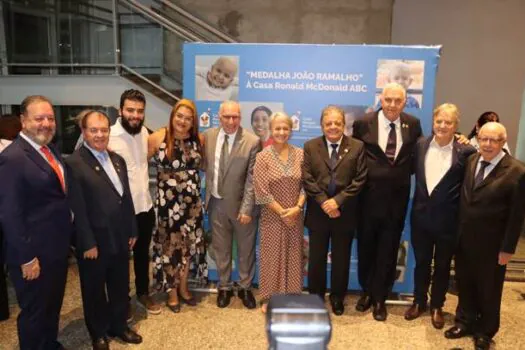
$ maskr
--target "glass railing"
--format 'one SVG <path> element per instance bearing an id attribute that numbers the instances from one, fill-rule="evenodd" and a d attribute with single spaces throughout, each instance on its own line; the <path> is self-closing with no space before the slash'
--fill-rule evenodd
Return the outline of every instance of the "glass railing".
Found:
<path id="1" fill-rule="evenodd" d="M 120 74 L 172 105 L 182 93 L 182 44 L 189 41 L 212 42 L 233 42 L 231 38 L 167 0 L 0 0 L 0 10 L 3 14 L 4 22 L 0 29 L 0 61 L 3 74 L 59 75 L 106 74 Z M 2 51 L 2 42 L 6 44 Z"/>

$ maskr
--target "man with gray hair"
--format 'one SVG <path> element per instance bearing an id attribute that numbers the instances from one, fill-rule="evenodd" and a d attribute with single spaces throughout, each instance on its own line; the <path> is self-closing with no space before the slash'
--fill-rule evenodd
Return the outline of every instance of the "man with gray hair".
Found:
<path id="1" fill-rule="evenodd" d="M 233 238 L 237 241 L 239 281 L 240 289 L 238 295 L 246 308 L 251 309 L 256 307 L 255 299 L 251 291 L 251 286 L 255 271 L 255 242 L 257 222 L 255 217 L 255 203 L 252 176 L 256 155 L 261 149 L 260 139 L 240 126 L 241 116 L 239 103 L 234 101 L 226 101 L 221 104 L 219 112 L 221 127 L 209 129 L 203 133 L 205 142 L 206 194 L 205 207 L 208 212 L 212 233 L 212 246 L 219 275 L 217 306 L 223 308 L 228 306 L 233 295 L 231 278 L 232 262 L 232 250 Z"/>
<path id="2" fill-rule="evenodd" d="M 459 222 L 459 245 L 456 254 L 456 273 L 458 285 L 459 299 L 454 326 L 445 332 L 445 337 L 451 339 L 459 338 L 470 334 L 474 335 L 475 349 L 489 349 L 492 337 L 497 333 L 500 323 L 500 306 L 506 267 L 515 251 L 519 237 L 524 231 L 525 207 L 525 165 L 503 151 L 507 136 L 503 125 L 496 122 L 488 122 L 480 129 L 478 139 L 480 146 L 479 152 L 470 156 L 467 162 L 464 180 L 461 191 Z"/>
<path id="3" fill-rule="evenodd" d="M 406 102 L 406 91 L 400 84 L 390 83 L 385 86 L 381 95 L 381 110 L 368 114 L 362 119 L 354 122 L 353 137 L 364 142 L 365 146 L 368 171 L 368 179 L 360 195 L 360 214 L 357 233 L 358 247 L 358 277 L 363 293 L 356 306 L 357 311 L 365 312 L 373 305 L 373 315 L 375 320 L 384 321 L 387 316 L 385 301 L 393 285 L 395 279 L 396 265 L 400 239 L 404 226 L 410 191 L 414 148 L 422 132 L 419 119 L 403 112 Z"/>

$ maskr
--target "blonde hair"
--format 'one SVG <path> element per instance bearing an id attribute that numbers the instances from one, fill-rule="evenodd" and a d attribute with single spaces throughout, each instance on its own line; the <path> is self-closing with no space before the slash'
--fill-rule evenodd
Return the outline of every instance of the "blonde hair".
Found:
<path id="1" fill-rule="evenodd" d="M 433 114 L 433 119 L 440 113 L 444 112 L 452 116 L 456 119 L 456 125 L 459 125 L 460 119 L 460 112 L 458 108 L 455 104 L 449 103 L 443 103 L 434 109 Z"/>
<path id="2" fill-rule="evenodd" d="M 270 116 L 270 120 L 269 125 L 271 130 L 272 126 L 272 123 L 279 118 L 283 118 L 285 119 L 287 124 L 290 128 L 291 130 L 293 127 L 293 122 L 290 116 L 283 112 L 275 112 Z"/>

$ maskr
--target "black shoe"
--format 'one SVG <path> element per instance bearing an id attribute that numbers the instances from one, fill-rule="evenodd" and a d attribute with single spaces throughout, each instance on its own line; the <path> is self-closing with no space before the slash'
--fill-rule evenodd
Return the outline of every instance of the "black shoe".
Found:
<path id="1" fill-rule="evenodd" d="M 93 340 L 92 343 L 93 350 L 109 350 L 109 345 L 107 340 L 105 337 L 101 337 Z"/>
<path id="2" fill-rule="evenodd" d="M 355 309 L 360 312 L 364 312 L 368 310 L 371 306 L 372 304 L 372 300 L 370 296 L 366 294 L 363 294 L 359 299 L 356 305 Z"/>
<path id="3" fill-rule="evenodd" d="M 138 344 L 142 343 L 142 337 L 128 327 L 127 329 L 126 329 L 122 332 L 118 334 L 114 333 L 115 332 L 108 331 L 108 336 L 113 337 L 119 338 L 121 340 L 126 343 Z"/>
<path id="4" fill-rule="evenodd" d="M 483 336 L 479 336 L 481 337 L 475 337 L 474 341 L 475 343 L 475 350 L 488 350 L 490 347 L 491 343 L 491 339 L 488 339 L 490 338 Z"/>
<path id="5" fill-rule="evenodd" d="M 373 306 L 373 318 L 377 321 L 385 321 L 387 317 L 387 310 L 384 302 L 375 302 Z"/>
<path id="6" fill-rule="evenodd" d="M 240 289 L 237 294 L 240 299 L 241 299 L 244 306 L 249 309 L 254 309 L 256 306 L 256 302 L 252 292 L 248 289 Z"/>
<path id="7" fill-rule="evenodd" d="M 174 304 L 169 304 L 169 302 L 166 302 L 166 306 L 174 313 L 180 313 L 181 308 L 180 303 Z"/>
<path id="8" fill-rule="evenodd" d="M 332 309 L 333 313 L 337 316 L 339 316 L 343 314 L 344 312 L 344 304 L 343 299 L 342 299 L 339 297 L 334 295 L 330 295 L 330 302 Z"/>
<path id="9" fill-rule="evenodd" d="M 417 318 L 427 310 L 427 309 L 426 305 L 421 305 L 419 304 L 415 303 L 405 312 L 404 316 L 405 320 L 413 320 Z"/>
<path id="10" fill-rule="evenodd" d="M 196 306 L 197 304 L 197 303 L 196 299 L 192 296 L 191 298 L 187 299 L 184 298 L 180 292 L 178 295 L 180 300 L 184 303 L 188 305 L 189 306 Z"/>
<path id="11" fill-rule="evenodd" d="M 450 339 L 456 339 L 461 338 L 470 334 L 470 332 L 465 328 L 458 326 L 454 326 L 444 332 L 444 334 L 445 338 Z"/>
<path id="12" fill-rule="evenodd" d="M 219 290 L 217 298 L 217 305 L 219 308 L 223 308 L 227 307 L 230 303 L 231 299 L 233 295 L 233 291 L 231 290 Z"/>

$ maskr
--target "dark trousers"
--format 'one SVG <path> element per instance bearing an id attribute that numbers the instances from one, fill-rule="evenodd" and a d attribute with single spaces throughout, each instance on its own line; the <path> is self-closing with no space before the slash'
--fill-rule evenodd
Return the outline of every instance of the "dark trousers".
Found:
<path id="1" fill-rule="evenodd" d="M 472 257 L 459 251 L 455 258 L 456 268 L 456 274 L 459 300 L 456 312 L 456 325 L 465 328 L 469 330 L 478 336 L 485 336 L 491 338 L 496 334 L 499 329 L 500 323 L 500 310 L 503 285 L 505 276 L 506 266 L 502 266 L 497 263 L 497 252 L 491 256 L 484 254 L 477 259 L 472 259 Z"/>
<path id="2" fill-rule="evenodd" d="M 364 293 L 368 294 L 376 302 L 384 302 L 392 288 L 395 278 L 396 267 L 398 251 L 403 227 L 400 225 L 394 225 L 388 220 L 365 218 L 361 224 L 357 234 L 358 244 L 358 279 Z"/>
<path id="3" fill-rule="evenodd" d="M 109 329 L 116 334 L 122 333 L 126 329 L 127 325 L 126 321 L 127 317 L 129 285 L 129 273 L 128 252 L 122 252 L 114 255 L 100 254 L 99 250 L 99 255 L 97 259 L 85 259 L 79 255 L 78 260 L 78 264 L 80 277 L 84 316 L 87 328 L 92 339 L 104 337 Z"/>
<path id="4" fill-rule="evenodd" d="M 135 275 L 136 296 L 149 295 L 149 287 L 150 279 L 149 281 L 150 256 L 149 251 L 152 235 L 153 228 L 155 223 L 155 215 L 153 207 L 147 212 L 143 212 L 136 215 L 138 230 L 138 237 L 133 249 L 133 259 Z"/>
<path id="5" fill-rule="evenodd" d="M 428 299 L 427 294 L 432 280 L 430 308 L 439 308 L 443 307 L 447 290 L 449 285 L 451 261 L 456 247 L 456 237 L 441 233 L 434 233 L 423 229 L 412 227 L 411 240 L 416 262 L 414 273 L 414 278 L 415 286 L 414 290 L 415 302 L 420 305 L 426 305 Z M 434 272 L 431 271 L 432 260 L 434 260 Z"/>
<path id="6" fill-rule="evenodd" d="M 21 310 L 17 320 L 18 336 L 21 350 L 27 350 L 56 349 L 59 345 L 57 338 L 59 323 L 60 312 L 63 300 L 67 275 L 67 261 L 65 257 L 62 261 L 48 262 L 40 261 L 40 275 L 37 279 L 29 281 L 23 279 L 20 266 L 9 265 L 9 273 L 14 285 L 19 305 Z"/>
<path id="7" fill-rule="evenodd" d="M 3 232 L 0 224 L 0 321 L 5 320 L 9 318 L 9 307 L 7 289 L 6 276 L 4 267 L 3 248 Z"/>
<path id="8" fill-rule="evenodd" d="M 348 285 L 351 248 L 352 241 L 354 234 L 354 230 L 339 231 L 331 229 L 329 224 L 325 231 L 318 230 L 309 230 L 309 251 L 308 274 L 308 289 L 310 294 L 318 294 L 323 300 L 326 289 L 326 276 L 327 256 L 330 240 L 331 242 L 331 295 L 341 298 L 345 297 Z"/>

